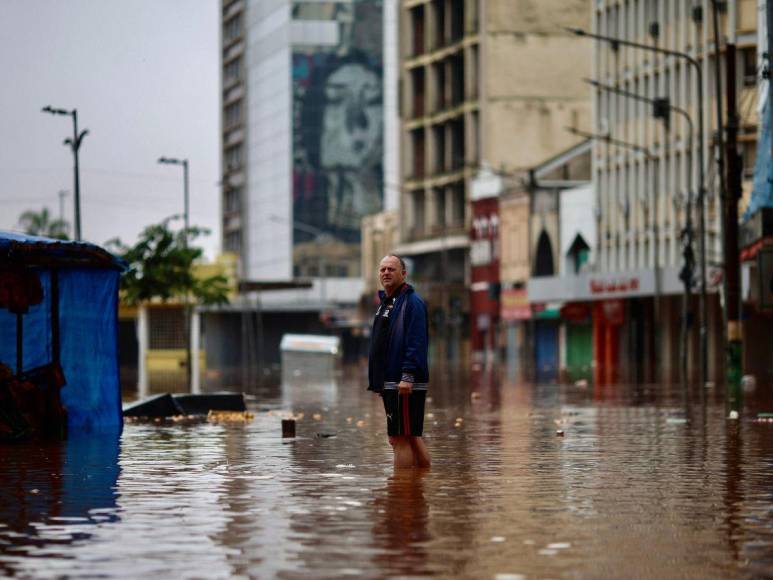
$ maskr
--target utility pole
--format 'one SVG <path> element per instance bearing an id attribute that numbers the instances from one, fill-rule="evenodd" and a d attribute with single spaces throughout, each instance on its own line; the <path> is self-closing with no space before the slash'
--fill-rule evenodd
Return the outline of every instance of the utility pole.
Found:
<path id="1" fill-rule="evenodd" d="M 737 399 L 742 371 L 742 334 L 740 318 L 740 272 L 738 238 L 738 203 L 742 194 L 742 173 L 741 160 L 738 150 L 738 135 L 739 121 L 737 109 L 736 66 L 736 45 L 729 39 L 725 47 L 726 67 L 727 120 L 725 140 L 727 165 L 726 185 L 727 194 L 724 199 L 723 215 L 725 239 L 723 244 L 726 282 L 727 341 L 726 377 L 732 404 Z"/>
<path id="2" fill-rule="evenodd" d="M 184 340 L 186 355 L 186 376 L 188 389 L 192 388 L 192 364 L 199 365 L 199 355 L 197 351 L 194 358 L 191 352 L 191 310 L 188 290 L 186 290 L 183 299 L 184 329 Z M 174 165 L 182 166 L 183 170 L 184 208 L 184 216 L 183 247 L 187 251 L 190 225 L 189 222 L 189 163 L 187 158 L 182 159 L 165 157 L 161 156 L 157 161 L 159 164 Z"/>

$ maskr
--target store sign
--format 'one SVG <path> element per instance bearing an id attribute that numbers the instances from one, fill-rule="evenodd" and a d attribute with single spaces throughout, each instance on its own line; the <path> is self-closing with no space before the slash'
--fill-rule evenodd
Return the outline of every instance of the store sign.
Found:
<path id="1" fill-rule="evenodd" d="M 532 312 L 528 299 L 527 293 L 525 289 L 508 289 L 502 291 L 500 295 L 500 312 L 502 320 L 508 320 L 512 321 L 519 320 L 527 320 L 531 318 Z"/>
<path id="2" fill-rule="evenodd" d="M 638 276 L 621 276 L 610 278 L 589 278 L 588 282 L 591 295 L 600 296 L 605 295 L 627 293 L 638 294 L 641 286 L 640 280 Z"/>

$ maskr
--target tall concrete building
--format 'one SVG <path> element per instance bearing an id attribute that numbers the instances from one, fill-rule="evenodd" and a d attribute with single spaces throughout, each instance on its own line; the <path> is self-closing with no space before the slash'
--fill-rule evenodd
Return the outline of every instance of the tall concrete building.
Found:
<path id="1" fill-rule="evenodd" d="M 589 26 L 590 14 L 588 0 L 402 0 L 400 13 L 402 149 L 401 241 L 399 252 L 413 258 L 416 279 L 429 302 L 433 326 L 454 341 L 497 323 L 489 317 L 470 315 L 470 241 L 473 223 L 471 195 L 473 181 L 485 169 L 516 175 L 580 141 L 565 127 L 590 128 L 590 95 L 580 79 L 590 73 L 590 45 L 561 31 L 563 26 Z M 495 300 L 497 289 L 480 283 L 471 291 L 487 293 Z M 482 252 L 481 259 L 496 260 L 495 252 Z M 503 191 L 488 191 L 486 195 L 497 197 Z"/>
<path id="2" fill-rule="evenodd" d="M 257 281 L 279 281 L 302 277 L 314 279 L 314 287 L 308 291 L 266 295 L 267 303 L 317 300 L 320 304 L 357 301 L 360 291 L 360 222 L 364 216 L 382 210 L 384 205 L 382 0 L 222 0 L 222 191 L 223 249 L 239 254 L 241 279 Z"/>

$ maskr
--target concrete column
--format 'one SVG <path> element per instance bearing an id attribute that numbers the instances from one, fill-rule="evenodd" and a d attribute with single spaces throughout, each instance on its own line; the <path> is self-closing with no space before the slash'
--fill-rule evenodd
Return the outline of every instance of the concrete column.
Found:
<path id="1" fill-rule="evenodd" d="M 191 358 L 191 382 L 190 389 L 192 394 L 197 394 L 201 393 L 200 378 L 200 366 L 199 362 L 200 344 L 200 312 L 194 309 L 191 314 L 190 338 Z"/>
<path id="2" fill-rule="evenodd" d="M 138 398 L 141 399 L 147 398 L 149 394 L 149 387 L 147 361 L 147 355 L 149 348 L 149 313 L 148 308 L 145 304 L 138 306 L 137 329 L 138 355 Z"/>

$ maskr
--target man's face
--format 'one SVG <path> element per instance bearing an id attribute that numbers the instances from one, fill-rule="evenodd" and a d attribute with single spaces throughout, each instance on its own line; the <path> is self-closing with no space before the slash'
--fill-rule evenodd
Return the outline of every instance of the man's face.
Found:
<path id="1" fill-rule="evenodd" d="M 406 273 L 402 268 L 399 259 L 393 256 L 387 256 L 382 259 L 379 268 L 379 279 L 382 286 L 389 295 L 404 282 Z"/>

